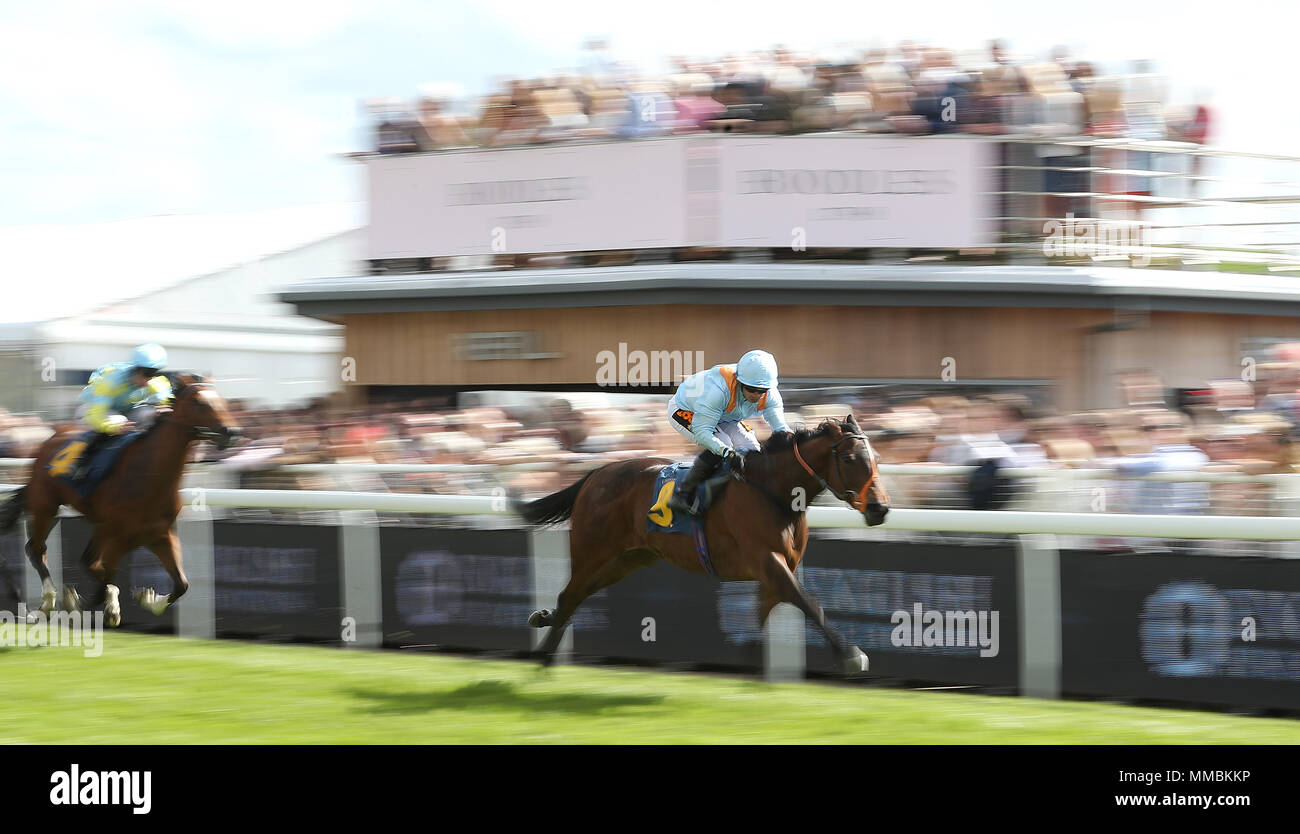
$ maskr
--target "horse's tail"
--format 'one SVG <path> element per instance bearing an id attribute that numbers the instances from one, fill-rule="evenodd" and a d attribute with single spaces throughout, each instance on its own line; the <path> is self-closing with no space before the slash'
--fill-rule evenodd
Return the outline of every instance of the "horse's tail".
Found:
<path id="1" fill-rule="evenodd" d="M 555 524 L 569 519 L 581 489 L 594 472 L 591 472 L 571 486 L 539 499 L 530 502 L 514 501 L 512 509 L 531 525 L 544 525 Z"/>
<path id="2" fill-rule="evenodd" d="M 0 507 L 0 532 L 7 532 L 14 527 L 24 508 L 26 486 L 22 486 L 11 494 L 9 498 Z"/>

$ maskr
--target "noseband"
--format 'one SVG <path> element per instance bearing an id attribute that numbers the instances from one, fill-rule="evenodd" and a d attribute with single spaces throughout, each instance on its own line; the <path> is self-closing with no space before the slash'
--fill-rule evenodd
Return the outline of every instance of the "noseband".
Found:
<path id="1" fill-rule="evenodd" d="M 876 479 L 878 472 L 878 465 L 873 461 L 871 467 L 871 474 L 864 485 L 855 494 L 846 490 L 842 492 L 831 486 L 828 481 L 813 471 L 803 459 L 799 451 L 796 442 L 793 446 L 796 459 L 808 474 L 815 478 L 823 488 L 829 491 L 858 512 L 865 512 L 866 495 Z M 865 435 L 858 433 L 845 433 L 830 447 L 830 454 L 835 463 L 835 471 L 842 484 L 846 482 L 841 469 L 841 461 L 836 451 L 839 445 L 848 440 L 862 440 L 870 449 L 868 440 Z M 885 501 L 889 502 L 886 495 Z"/>

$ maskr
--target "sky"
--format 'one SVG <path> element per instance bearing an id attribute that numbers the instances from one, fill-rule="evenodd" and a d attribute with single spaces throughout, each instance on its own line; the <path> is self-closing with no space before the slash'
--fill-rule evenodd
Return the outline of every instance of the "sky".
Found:
<path id="1" fill-rule="evenodd" d="M 1216 147 L 1300 155 L 1300 114 L 1288 85 L 1298 66 L 1294 42 L 1300 7 L 1294 0 L 1178 3 L 1105 0 L 1054 4 L 1025 0 L 990 3 L 946 2 L 685 2 L 458 0 L 224 0 L 220 3 L 119 0 L 104 2 L 0 0 L 0 225 L 93 223 L 156 215 L 245 211 L 361 201 L 363 168 L 339 155 L 369 148 L 358 102 L 376 96 L 413 97 L 424 82 L 451 82 L 471 93 L 485 92 L 500 77 L 539 75 L 580 65 L 588 38 L 607 38 L 614 57 L 654 71 L 669 54 L 709 57 L 779 44 L 798 50 L 829 51 L 913 41 L 958 49 L 982 49 L 990 37 L 1004 38 L 1016 54 L 1043 57 L 1058 43 L 1106 67 L 1124 68 L 1131 59 L 1148 58 L 1169 78 L 1176 100 L 1208 87 L 1220 122 Z"/>

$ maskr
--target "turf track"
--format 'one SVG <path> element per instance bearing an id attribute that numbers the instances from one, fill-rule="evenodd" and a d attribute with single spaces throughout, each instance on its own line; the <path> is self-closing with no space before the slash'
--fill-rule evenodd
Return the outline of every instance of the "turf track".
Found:
<path id="1" fill-rule="evenodd" d="M 181 743 L 616 743 L 1033 743 L 1300 743 L 1300 721 L 1118 705 L 820 684 L 772 685 L 755 680 L 677 673 L 570 666 L 542 673 L 533 664 L 440 654 L 191 640 L 110 631 L 100 657 L 86 657 L 81 646 L 0 647 L 0 741 L 8 743 L 138 744 Z"/>

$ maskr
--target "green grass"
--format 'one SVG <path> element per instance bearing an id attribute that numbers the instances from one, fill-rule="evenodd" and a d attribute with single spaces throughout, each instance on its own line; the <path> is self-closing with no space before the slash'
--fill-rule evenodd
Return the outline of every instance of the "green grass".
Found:
<path id="1" fill-rule="evenodd" d="M 81 647 L 0 647 L 0 741 L 7 743 L 145 744 L 188 743 L 293 743 L 978 743 L 1300 743 L 1300 721 L 1103 704 L 811 684 L 771 685 L 760 681 L 654 671 L 561 667 L 542 674 L 533 664 L 442 655 L 192 640 L 109 632 L 100 657 L 86 657 Z"/>

